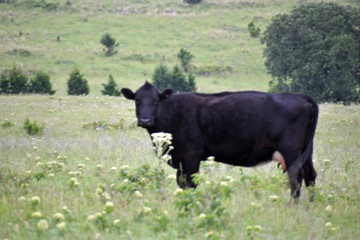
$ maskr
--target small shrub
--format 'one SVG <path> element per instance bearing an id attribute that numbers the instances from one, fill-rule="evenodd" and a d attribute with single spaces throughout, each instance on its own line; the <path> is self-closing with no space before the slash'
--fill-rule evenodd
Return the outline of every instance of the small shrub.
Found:
<path id="1" fill-rule="evenodd" d="M 24 129 L 25 129 L 27 134 L 31 136 L 36 135 L 42 135 L 44 128 L 44 126 L 40 126 L 35 122 L 37 121 L 31 122 L 30 121 L 28 117 L 27 117 L 24 123 Z"/>
<path id="2" fill-rule="evenodd" d="M 11 51 L 10 51 L 5 52 L 9 55 L 15 55 L 23 57 L 30 57 L 32 55 L 30 51 L 23 49 L 14 49 Z M 20 31 L 19 35 L 21 36 L 22 34 Z"/>
<path id="3" fill-rule="evenodd" d="M 254 38 L 260 37 L 259 36 L 261 30 L 260 29 L 260 28 L 255 26 L 254 22 L 252 22 L 248 24 L 248 32 L 249 32 L 251 37 Z"/>
<path id="4" fill-rule="evenodd" d="M 105 33 L 101 38 L 100 43 L 106 47 L 107 48 L 102 50 L 105 52 L 105 56 L 111 56 L 117 53 L 117 50 L 114 49 L 120 44 L 115 42 L 117 41 L 108 33 Z"/>
<path id="5" fill-rule="evenodd" d="M 70 77 L 67 82 L 68 88 L 68 94 L 71 95 L 88 95 L 90 91 L 89 88 L 87 80 L 84 77 L 80 72 L 80 70 L 76 67 L 74 67 L 74 68 L 70 74 Z"/>
<path id="6" fill-rule="evenodd" d="M 7 120 L 5 120 L 2 124 L 1 122 L 1 127 L 4 128 L 9 128 L 14 126 L 14 123 L 11 122 Z"/>
<path id="7" fill-rule="evenodd" d="M 102 84 L 104 88 L 102 91 L 101 89 L 101 91 L 103 95 L 116 96 L 120 96 L 121 94 L 120 90 L 117 87 L 117 85 L 113 78 L 111 74 L 109 76 L 109 80 L 107 84 Z"/>
<path id="8" fill-rule="evenodd" d="M 194 56 L 192 55 L 190 51 L 184 50 L 186 49 L 181 48 L 177 56 L 181 62 L 181 65 L 184 71 L 187 72 L 190 70 L 191 66 L 191 61 Z"/>
<path id="9" fill-rule="evenodd" d="M 0 76 L 0 93 L 10 94 L 14 94 L 25 93 L 28 81 L 28 76 L 23 72 L 21 68 L 14 65 L 12 69 L 10 70 L 5 70 Z"/>
<path id="10" fill-rule="evenodd" d="M 190 4 L 197 4 L 201 2 L 203 0 L 184 0 L 185 3 Z"/>
<path id="11" fill-rule="evenodd" d="M 41 71 L 37 71 L 35 75 L 30 81 L 28 88 L 28 92 L 32 93 L 47 94 L 53 95 L 56 91 L 52 89 L 52 85 L 50 81 L 50 77 L 49 74 L 46 73 Z"/>

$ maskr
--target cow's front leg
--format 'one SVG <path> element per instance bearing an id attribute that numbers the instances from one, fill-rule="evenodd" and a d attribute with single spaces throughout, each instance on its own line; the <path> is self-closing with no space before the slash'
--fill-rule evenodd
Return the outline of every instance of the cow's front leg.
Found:
<path id="1" fill-rule="evenodd" d="M 199 172 L 200 161 L 196 160 L 190 160 L 192 161 L 187 161 L 184 163 L 180 163 L 179 169 L 177 171 L 177 182 L 179 187 L 184 189 L 187 188 L 196 188 L 196 185 L 193 180 L 193 174 L 195 174 Z"/>

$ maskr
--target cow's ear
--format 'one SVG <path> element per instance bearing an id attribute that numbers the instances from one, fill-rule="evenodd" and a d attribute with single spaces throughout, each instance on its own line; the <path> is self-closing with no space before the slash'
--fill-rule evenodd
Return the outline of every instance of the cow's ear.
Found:
<path id="1" fill-rule="evenodd" d="M 135 96 L 135 95 L 132 90 L 131 90 L 127 88 L 122 88 L 121 91 L 125 98 L 132 100 L 134 100 Z"/>
<path id="2" fill-rule="evenodd" d="M 164 100 L 171 96 L 173 94 L 173 90 L 171 89 L 165 89 L 164 91 L 160 93 L 160 100 Z"/>

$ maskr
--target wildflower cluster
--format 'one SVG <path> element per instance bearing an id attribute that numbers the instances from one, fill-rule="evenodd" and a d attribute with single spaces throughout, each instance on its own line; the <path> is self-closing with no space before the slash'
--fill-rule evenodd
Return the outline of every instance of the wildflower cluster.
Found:
<path id="1" fill-rule="evenodd" d="M 171 161 L 171 156 L 169 155 L 170 151 L 174 148 L 171 146 L 172 142 L 172 135 L 169 133 L 157 132 L 159 133 L 155 133 L 151 134 L 152 140 L 154 145 L 154 149 L 156 153 L 156 157 L 161 161 L 159 162 L 163 162 L 167 163 L 169 161 Z"/>
<path id="2" fill-rule="evenodd" d="M 200 183 L 198 189 L 178 189 L 174 191 L 174 205 L 177 210 L 179 217 L 186 218 L 191 218 L 198 227 L 210 230 L 213 229 L 222 230 L 225 225 L 226 218 L 228 214 L 226 206 L 231 197 L 232 189 L 234 180 L 230 177 L 225 177 L 219 182 L 210 181 L 206 179 L 206 176 L 196 175 L 194 178 L 195 182 Z"/>

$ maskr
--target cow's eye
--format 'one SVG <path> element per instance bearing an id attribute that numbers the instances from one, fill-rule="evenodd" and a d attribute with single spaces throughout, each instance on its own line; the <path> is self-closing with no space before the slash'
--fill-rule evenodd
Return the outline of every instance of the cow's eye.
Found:
<path id="1" fill-rule="evenodd" d="M 156 100 L 154 100 L 153 104 L 156 105 L 158 105 L 158 101 Z"/>

